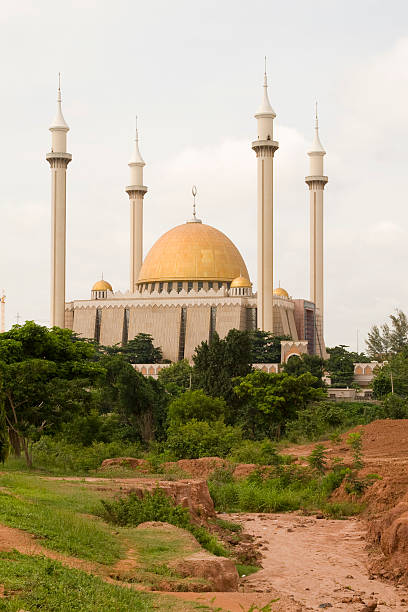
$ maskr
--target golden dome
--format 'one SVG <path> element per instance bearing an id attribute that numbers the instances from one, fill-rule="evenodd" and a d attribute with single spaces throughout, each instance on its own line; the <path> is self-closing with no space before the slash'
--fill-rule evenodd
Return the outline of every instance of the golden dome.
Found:
<path id="1" fill-rule="evenodd" d="M 231 283 L 231 288 L 249 288 L 253 285 L 252 284 L 248 279 L 242 276 L 239 276 L 234 279 Z"/>
<path id="2" fill-rule="evenodd" d="M 141 269 L 138 281 L 140 283 L 175 281 L 218 281 L 229 282 L 241 275 L 248 277 L 247 269 L 243 259 L 238 250 L 229 238 L 220 231 L 208 225 L 197 222 L 188 222 L 171 229 L 159 238 L 150 250 L 145 259 Z"/>
<path id="3" fill-rule="evenodd" d="M 288 292 L 284 289 L 280 287 L 274 289 L 273 294 L 277 296 L 281 296 L 284 297 L 289 298 L 289 296 Z"/>
<path id="4" fill-rule="evenodd" d="M 102 280 L 97 281 L 94 285 L 93 284 L 92 291 L 113 291 L 112 287 L 110 283 L 102 279 Z"/>

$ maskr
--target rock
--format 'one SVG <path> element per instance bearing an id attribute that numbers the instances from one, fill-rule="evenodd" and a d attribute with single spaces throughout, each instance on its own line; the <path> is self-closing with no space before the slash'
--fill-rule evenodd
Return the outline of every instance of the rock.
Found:
<path id="1" fill-rule="evenodd" d="M 205 480 L 189 480 L 185 479 L 176 481 L 163 481 L 142 479 L 138 480 L 134 479 L 124 486 L 124 490 L 129 493 L 136 493 L 137 497 L 142 497 L 146 491 L 150 492 L 158 488 L 163 491 L 166 495 L 173 499 L 174 503 L 186 507 L 190 512 L 191 517 L 194 522 L 199 523 L 205 522 L 207 519 L 215 516 L 214 505 Z"/>
<path id="2" fill-rule="evenodd" d="M 230 592 L 237 591 L 239 578 L 235 565 L 231 560 L 223 557 L 217 557 L 204 551 L 200 551 L 189 556 L 189 557 L 168 564 L 176 571 L 185 577 L 190 577 L 203 578 L 209 582 L 213 591 Z"/>
<path id="3" fill-rule="evenodd" d="M 123 467 L 129 467 L 133 469 L 145 472 L 149 472 L 149 466 L 148 462 L 144 459 L 140 459 L 131 457 L 120 457 L 116 458 L 106 459 L 102 462 L 100 469 L 104 470 L 107 469 Z"/>
<path id="4" fill-rule="evenodd" d="M 361 612 L 374 612 L 375 609 L 376 611 L 377 605 L 377 601 L 375 600 L 367 600 L 364 607 L 361 610 Z"/>
<path id="5" fill-rule="evenodd" d="M 324 608 L 329 608 L 333 607 L 331 603 L 323 603 L 318 606 L 320 608 L 326 609 Z"/>

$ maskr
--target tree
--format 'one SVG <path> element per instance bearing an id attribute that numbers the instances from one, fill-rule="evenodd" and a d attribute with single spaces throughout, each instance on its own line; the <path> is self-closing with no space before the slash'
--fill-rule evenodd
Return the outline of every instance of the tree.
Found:
<path id="1" fill-rule="evenodd" d="M 150 377 L 147 378 L 140 373 L 121 355 L 104 355 L 100 362 L 103 367 L 104 373 L 99 377 L 95 400 L 100 412 L 113 412 L 118 415 L 121 425 L 128 429 L 128 438 L 132 440 L 140 440 L 148 442 L 156 438 L 162 438 L 166 420 L 166 412 L 168 400 L 164 388 L 161 383 Z"/>
<path id="2" fill-rule="evenodd" d="M 183 393 L 192 386 L 192 375 L 193 369 L 186 358 L 180 361 L 173 363 L 167 367 L 160 370 L 158 374 L 158 379 L 164 386 L 167 392 L 173 396 L 177 396 Z"/>
<path id="3" fill-rule="evenodd" d="M 226 401 L 222 398 L 216 398 L 206 395 L 201 389 L 196 391 L 189 390 L 173 400 L 169 405 L 168 410 L 168 419 L 171 424 L 184 424 L 192 419 L 200 421 L 215 421 L 221 419 L 225 416 L 226 406 Z"/>
<path id="4" fill-rule="evenodd" d="M 257 331 L 250 332 L 250 336 L 252 345 L 252 363 L 281 363 L 281 341 L 290 340 L 291 336 L 279 335 L 274 336 L 272 333 L 264 331 L 258 329 Z"/>
<path id="5" fill-rule="evenodd" d="M 293 419 L 298 411 L 305 408 L 308 402 L 324 398 L 323 390 L 314 388 L 317 379 L 308 372 L 297 377 L 291 376 L 286 373 L 268 373 L 258 370 L 235 380 L 234 392 L 241 402 L 240 408 L 237 412 L 237 422 L 254 438 L 270 437 L 275 434 L 279 437 L 282 429 L 287 421 Z"/>
<path id="6" fill-rule="evenodd" d="M 239 428 L 226 425 L 222 420 L 212 422 L 200 421 L 193 419 L 182 425 L 170 425 L 166 447 L 178 459 L 190 459 L 204 457 L 224 457 L 228 455 L 234 447 L 238 446 L 242 441 L 242 434 Z"/>
<path id="7" fill-rule="evenodd" d="M 104 347 L 104 351 L 108 354 L 121 354 L 130 363 L 138 364 L 142 363 L 149 364 L 162 362 L 163 357 L 161 348 L 154 346 L 152 335 L 145 333 L 140 333 L 135 336 L 135 338 L 127 342 L 124 346 Z"/>
<path id="8" fill-rule="evenodd" d="M 231 400 L 233 386 L 232 379 L 238 376 L 244 376 L 251 371 L 251 340 L 248 332 L 231 329 L 223 340 L 215 331 L 212 337 L 211 343 L 203 342 L 196 349 L 193 358 L 194 365 L 193 372 L 194 387 L 203 389 L 206 394 L 215 397 L 223 397 L 227 402 Z"/>
<path id="9" fill-rule="evenodd" d="M 9 438 L 7 425 L 6 420 L 6 416 L 4 402 L 4 398 L 0 396 L 0 461 L 4 464 L 8 456 L 9 452 Z"/>
<path id="10" fill-rule="evenodd" d="M 408 317 L 402 310 L 396 309 L 396 314 L 389 316 L 392 324 L 385 323 L 379 327 L 376 325 L 373 326 L 368 334 L 368 338 L 366 341 L 369 356 L 378 361 L 385 361 L 390 355 L 399 353 L 408 347 Z"/>
<path id="11" fill-rule="evenodd" d="M 329 359 L 327 362 L 327 369 L 330 375 L 332 387 L 337 388 L 350 387 L 353 381 L 354 375 L 354 359 L 353 354 L 346 350 L 347 346 L 345 345 L 341 345 L 331 348 L 327 348 L 327 352 L 329 353 Z"/>
<path id="12" fill-rule="evenodd" d="M 30 443 L 45 431 L 52 433 L 58 430 L 63 422 L 69 419 L 86 404 L 91 402 L 91 384 L 101 373 L 102 369 L 96 358 L 95 348 L 90 344 L 76 338 L 70 330 L 55 328 L 51 330 L 31 322 L 22 325 L 15 325 L 11 330 L 0 335 L 0 373 L 5 404 L 6 420 L 14 450 L 18 453 L 22 447 L 25 454 L 27 465 L 31 466 Z"/>
<path id="13" fill-rule="evenodd" d="M 391 356 L 387 362 L 375 370 L 375 377 L 372 385 L 374 396 L 378 398 L 382 398 L 390 393 L 394 393 L 404 398 L 408 398 L 408 348 L 401 353 Z"/>
<path id="14" fill-rule="evenodd" d="M 293 356 L 282 367 L 283 371 L 292 376 L 299 376 L 304 373 L 309 372 L 317 379 L 313 386 L 317 388 L 325 388 L 325 384 L 323 381 L 323 377 L 325 373 L 326 363 L 320 356 L 316 355 L 303 354 L 299 357 Z"/>

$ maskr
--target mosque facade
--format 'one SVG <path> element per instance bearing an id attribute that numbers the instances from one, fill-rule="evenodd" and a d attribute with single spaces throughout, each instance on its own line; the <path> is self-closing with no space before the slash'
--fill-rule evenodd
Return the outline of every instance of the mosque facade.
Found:
<path id="1" fill-rule="evenodd" d="M 196 346 L 203 341 L 210 341 L 215 331 L 223 338 L 230 329 L 247 330 L 259 329 L 292 338 L 282 343 L 282 362 L 291 356 L 304 353 L 325 355 L 323 332 L 323 193 L 327 179 L 323 172 L 324 149 L 320 142 L 316 112 L 315 137 L 308 155 L 310 160 L 310 175 L 306 177 L 310 198 L 310 299 L 295 299 L 283 288 L 274 288 L 273 269 L 274 254 L 273 235 L 273 160 L 279 145 L 273 138 L 273 123 L 276 115 L 269 101 L 267 78 L 265 72 L 261 105 L 255 115 L 257 122 L 257 137 L 252 143 L 257 165 L 257 293 L 253 289 L 246 265 L 237 247 L 224 233 L 200 220 L 195 211 L 195 187 L 193 215 L 187 222 L 170 229 L 157 240 L 143 260 L 143 202 L 148 190 L 143 181 L 144 161 L 140 153 L 137 129 L 132 155 L 129 163 L 130 179 L 126 191 L 129 197 L 130 213 L 130 282 L 127 291 L 114 291 L 110 283 L 102 279 L 93 284 L 90 298 L 65 302 L 66 210 L 66 191 L 67 169 L 72 156 L 67 151 L 67 134 L 69 128 L 62 114 L 60 89 L 58 89 L 57 114 L 50 128 L 52 136 L 52 150 L 47 154 L 52 176 L 51 297 L 51 324 L 71 329 L 81 337 L 93 339 L 103 345 L 125 344 L 141 332 L 151 334 L 155 345 L 162 348 L 164 358 L 173 361 L 192 357 Z"/>

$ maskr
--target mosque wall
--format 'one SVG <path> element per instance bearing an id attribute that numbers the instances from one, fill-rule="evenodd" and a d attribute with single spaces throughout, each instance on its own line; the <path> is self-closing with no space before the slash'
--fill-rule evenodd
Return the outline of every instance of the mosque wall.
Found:
<path id="1" fill-rule="evenodd" d="M 200 344 L 203 341 L 209 341 L 210 323 L 210 306 L 204 305 L 200 306 L 188 307 L 187 312 L 186 334 L 185 341 L 185 358 L 190 359 L 194 353 L 196 346 Z M 218 309 L 217 310 L 217 317 L 218 315 Z"/>
<path id="2" fill-rule="evenodd" d="M 219 334 L 220 338 L 224 338 L 228 334 L 229 330 L 235 328 L 235 329 L 244 330 L 247 326 L 241 327 L 242 320 L 241 317 L 241 310 L 245 310 L 245 307 L 240 305 L 222 305 L 217 308 L 216 329 L 217 333 Z"/>
<path id="3" fill-rule="evenodd" d="M 80 337 L 87 338 L 94 338 L 95 332 L 96 308 L 87 308 L 85 309 L 77 309 L 74 311 L 73 322 L 73 331 L 77 333 Z"/>
<path id="4" fill-rule="evenodd" d="M 74 312 L 75 311 L 66 309 L 65 312 L 65 328 L 68 329 L 72 330 L 73 329 L 74 317 Z"/>
<path id="5" fill-rule="evenodd" d="M 129 321 L 128 340 L 132 339 L 139 333 L 146 333 L 151 334 L 154 340 L 154 344 L 162 348 L 164 358 L 174 361 L 178 361 L 181 312 L 181 306 L 171 306 L 167 307 L 152 305 L 130 308 Z"/>
<path id="6" fill-rule="evenodd" d="M 124 311 L 124 307 L 118 308 L 103 308 L 102 312 L 100 334 L 100 344 L 107 346 L 115 345 L 122 342 Z"/>

